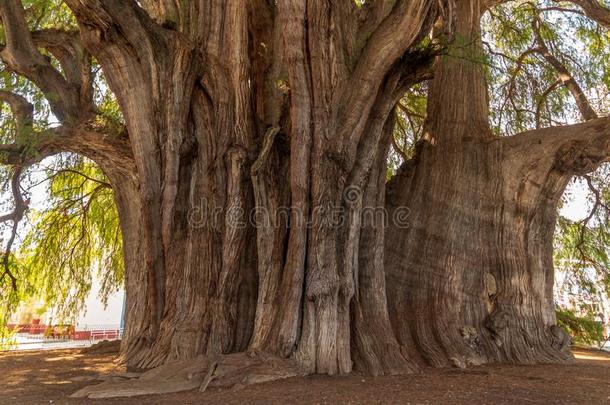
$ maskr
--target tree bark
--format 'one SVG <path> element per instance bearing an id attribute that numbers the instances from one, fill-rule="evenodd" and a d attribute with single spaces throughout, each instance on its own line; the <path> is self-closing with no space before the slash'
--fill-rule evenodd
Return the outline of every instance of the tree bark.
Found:
<path id="1" fill-rule="evenodd" d="M 553 128 L 507 137 L 493 136 L 488 123 L 487 92 L 482 64 L 476 62 L 481 53 L 479 21 L 483 8 L 475 2 L 457 2 L 457 35 L 466 46 L 452 50 L 438 61 L 429 91 L 427 120 L 424 139 L 418 146 L 415 158 L 405 163 L 388 185 L 386 205 L 390 214 L 402 206 L 408 209 L 408 226 L 391 223 L 386 232 L 385 264 L 391 322 L 399 341 L 408 355 L 422 364 L 437 366 L 454 365 L 460 367 L 488 362 L 507 362 L 525 364 L 544 362 L 570 362 L 572 358 L 561 330 L 556 326 L 552 292 L 553 284 L 552 244 L 558 202 L 571 177 L 578 172 L 593 170 L 605 159 L 601 150 L 607 149 L 607 120 L 597 120 L 571 127 Z"/>
<path id="2" fill-rule="evenodd" d="M 358 8 L 353 1 L 259 0 L 194 1 L 66 0 L 79 23 L 82 45 L 96 58 L 127 122 L 126 133 L 117 138 L 92 137 L 91 76 L 77 74 L 91 65 L 88 58 L 78 59 L 81 43 L 59 33 L 32 36 L 23 48 L 15 46 L 15 38 L 28 35 L 19 2 L 13 0 L 1 8 L 3 24 L 12 16 L 22 21 L 7 28 L 8 45 L 1 56 L 45 91 L 63 93 L 52 106 L 57 116 L 79 123 L 44 145 L 51 151 L 68 150 L 91 157 L 102 166 L 114 187 L 123 238 L 126 269 L 127 317 L 123 354 L 129 368 L 149 368 L 206 354 L 211 365 L 220 354 L 244 351 L 260 359 L 279 357 L 296 361 L 306 373 L 346 374 L 356 368 L 375 375 L 409 372 L 424 364 L 461 366 L 493 361 L 525 363 L 571 360 L 555 321 L 552 300 L 552 240 L 557 202 L 572 174 L 593 169 L 608 157 L 608 119 L 503 138 L 493 136 L 488 123 L 487 89 L 482 65 L 476 62 L 481 52 L 480 18 L 485 6 L 477 0 L 368 2 Z M 411 85 L 429 79 L 432 59 L 438 52 L 438 41 L 426 41 L 435 26 L 435 35 L 455 34 L 460 43 L 437 61 L 429 88 L 428 121 L 415 157 L 386 185 L 387 155 L 392 135 L 394 106 Z M 37 52 L 35 42 L 53 48 L 67 67 L 65 78 Z M 31 125 L 30 108 L 9 94 L 1 93 Z M 69 143 L 77 128 L 83 136 L 79 143 Z M 59 38 L 68 38 L 71 45 L 64 49 Z M 78 118 L 83 108 L 88 119 Z"/>
<path id="3" fill-rule="evenodd" d="M 346 22 L 360 13 L 352 2 L 285 1 L 273 6 L 263 1 L 203 2 L 179 10 L 169 2 L 141 2 L 150 15 L 133 2 L 68 0 L 68 4 L 78 19 L 84 44 L 98 60 L 125 116 L 135 164 L 132 181 L 123 181 L 117 188 L 117 201 L 126 242 L 128 312 L 125 357 L 129 367 L 150 368 L 171 360 L 238 351 L 262 352 L 297 359 L 306 372 L 335 374 L 351 372 L 355 358 L 358 366 L 375 374 L 411 370 L 407 357 L 391 353 L 399 348 L 390 326 L 384 291 L 382 235 L 372 224 L 360 234 L 362 208 L 382 207 L 381 188 L 390 128 L 384 126 L 396 101 L 410 85 L 423 79 L 430 57 L 413 50 L 412 59 L 405 56 L 430 30 L 437 14 L 443 13 L 439 3 L 424 0 L 399 2 L 389 10 L 377 10 L 385 16 L 368 29 L 370 37 L 366 43 L 355 44 L 359 31 Z M 360 248 L 366 251 L 362 265 L 358 260 Z"/>

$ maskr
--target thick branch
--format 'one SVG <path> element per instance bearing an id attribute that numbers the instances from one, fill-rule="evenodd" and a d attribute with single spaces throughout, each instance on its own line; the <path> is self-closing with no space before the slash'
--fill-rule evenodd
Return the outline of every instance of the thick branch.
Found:
<path id="1" fill-rule="evenodd" d="M 408 50 L 418 44 L 431 30 L 433 24 L 439 15 L 443 15 L 447 21 L 452 21 L 453 11 L 449 2 L 432 3 L 426 0 L 411 1 L 398 1 L 392 11 L 372 34 L 348 83 L 345 93 L 342 98 L 345 102 L 344 106 L 339 113 L 340 124 L 342 129 L 337 139 L 337 153 L 342 150 L 343 146 L 357 143 L 366 123 L 366 118 L 372 106 L 372 101 L 390 70 L 404 57 Z"/>
<path id="2" fill-rule="evenodd" d="M 581 7 L 585 13 L 586 16 L 595 21 L 606 28 L 610 28 L 610 10 L 597 0 L 567 0 L 572 3 Z"/>
<path id="3" fill-rule="evenodd" d="M 383 129 L 394 112 L 395 106 L 400 104 L 400 98 L 414 85 L 431 78 L 430 67 L 434 59 L 429 55 L 419 60 L 415 57 L 406 59 L 411 63 L 397 63 L 389 73 L 387 78 L 377 95 L 366 124 L 366 129 L 359 141 L 355 155 L 354 166 L 350 178 L 350 185 L 363 189 L 377 152 L 379 143 L 383 134 Z"/>
<path id="4" fill-rule="evenodd" d="M 552 164 L 555 170 L 574 175 L 583 175 L 597 169 L 601 163 L 610 161 L 610 117 L 594 119 L 583 123 L 556 127 L 551 127 L 523 132 L 514 136 L 503 138 L 498 141 L 505 142 L 508 164 L 513 164 L 517 167 L 527 167 L 540 164 L 541 159 L 546 160 Z M 514 172 L 520 172 L 515 167 Z"/>
<path id="5" fill-rule="evenodd" d="M 27 25 L 23 8 L 19 0 L 5 0 L 0 3 L 0 17 L 5 30 L 7 44 L 0 52 L 0 57 L 10 69 L 34 82 L 46 95 L 54 114 L 61 120 L 82 116 L 82 112 L 79 90 L 66 81 L 60 72 L 53 68 L 50 61 L 38 52 Z"/>
<path id="6" fill-rule="evenodd" d="M 97 163 L 104 170 L 131 176 L 136 172 L 133 154 L 127 135 L 124 130 L 117 133 L 117 129 L 106 127 L 99 124 L 99 120 L 92 121 L 73 126 L 66 125 L 53 128 L 42 132 L 30 133 L 30 141 L 25 146 L 23 142 L 16 141 L 8 144 L 0 144 L 0 164 L 19 166 L 29 165 L 40 161 L 47 157 L 63 152 L 73 152 L 89 158 Z M 36 149 L 35 155 L 30 153 L 30 149 Z"/>
<path id="7" fill-rule="evenodd" d="M 351 82 L 359 85 L 348 87 L 356 94 L 367 93 L 367 99 L 371 92 L 376 91 L 383 80 L 386 74 L 399 58 L 403 56 L 405 52 L 430 32 L 433 23 L 436 19 L 436 10 L 431 2 L 424 0 L 419 0 L 414 2 L 402 1 L 397 3 L 391 13 L 380 25 L 368 41 L 358 64 L 352 76 Z M 361 98 L 365 98 L 364 94 Z"/>
<path id="8" fill-rule="evenodd" d="M 532 22 L 533 29 L 541 54 L 549 64 L 551 64 L 556 71 L 560 79 L 564 85 L 571 93 L 584 120 L 590 120 L 598 117 L 595 111 L 592 107 L 584 92 L 574 78 L 570 72 L 561 61 L 554 56 L 548 47 L 543 38 L 540 30 L 541 26 L 541 21 L 537 15 Z"/>
<path id="9" fill-rule="evenodd" d="M 359 42 L 367 40 L 370 36 L 384 19 L 389 15 L 393 8 L 395 2 L 391 0 L 381 0 L 377 1 L 367 1 L 358 12 L 358 17 L 361 22 L 359 29 Z"/>
<path id="10" fill-rule="evenodd" d="M 178 26 L 181 24 L 183 16 L 180 15 L 181 6 L 179 0 L 141 0 L 141 5 L 149 14 L 153 18 L 160 24 L 169 25 L 174 25 Z"/>
<path id="11" fill-rule="evenodd" d="M 153 31 L 159 33 L 162 29 L 160 25 L 156 24 L 144 10 L 134 0 L 94 0 L 90 1 L 78 0 L 66 0 L 65 2 L 72 11 L 81 27 L 81 35 L 86 38 L 91 46 L 95 46 L 103 42 L 117 42 L 121 37 L 137 50 L 156 49 L 151 40 L 162 40 L 161 36 L 150 36 Z"/>
<path id="12" fill-rule="evenodd" d="M 91 58 L 80 42 L 79 32 L 75 31 L 65 31 L 57 29 L 47 29 L 32 32 L 32 40 L 36 46 L 44 48 L 50 52 L 60 63 L 67 80 L 74 88 L 79 89 L 81 100 L 88 101 L 92 99 L 92 84 L 93 80 L 91 66 Z"/>

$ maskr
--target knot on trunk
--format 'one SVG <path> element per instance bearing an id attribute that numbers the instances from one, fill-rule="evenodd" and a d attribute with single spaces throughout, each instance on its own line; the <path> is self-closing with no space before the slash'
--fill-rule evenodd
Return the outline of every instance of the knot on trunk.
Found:
<path id="1" fill-rule="evenodd" d="M 566 173 L 582 175 L 589 173 L 597 169 L 601 163 L 605 161 L 606 157 L 603 152 L 607 149 L 594 144 L 590 141 L 581 141 L 565 145 L 557 152 L 555 168 L 560 171 Z"/>
<path id="2" fill-rule="evenodd" d="M 230 147 L 225 156 L 226 161 L 230 168 L 234 167 L 238 167 L 246 161 L 248 157 L 248 152 L 243 146 L 239 145 L 234 146 Z"/>
<path id="3" fill-rule="evenodd" d="M 502 309 L 497 309 L 487 317 L 485 321 L 485 327 L 491 332 L 493 337 L 498 338 L 502 331 L 506 329 L 509 325 L 510 318 L 510 314 L 506 310 Z"/>
<path id="4" fill-rule="evenodd" d="M 463 338 L 467 345 L 472 351 L 478 355 L 482 355 L 484 353 L 484 349 L 480 340 L 478 331 L 472 326 L 464 326 L 460 331 Z M 473 361 L 469 361 L 470 364 L 477 364 L 480 362 Z"/>
<path id="5" fill-rule="evenodd" d="M 571 344 L 571 338 L 567 332 L 561 327 L 557 325 L 550 326 L 551 339 L 553 348 L 562 352 L 568 350 Z"/>
<path id="6" fill-rule="evenodd" d="M 485 287 L 488 298 L 493 301 L 497 292 L 497 284 L 496 279 L 493 274 L 489 273 L 485 273 L 484 278 Z"/>

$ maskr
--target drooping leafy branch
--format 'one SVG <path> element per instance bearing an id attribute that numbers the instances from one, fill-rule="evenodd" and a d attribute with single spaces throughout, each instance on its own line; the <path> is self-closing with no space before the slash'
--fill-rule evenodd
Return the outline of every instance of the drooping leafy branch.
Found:
<path id="1" fill-rule="evenodd" d="M 47 200 L 46 205 L 29 211 L 27 224 L 19 228 L 22 236 L 17 250 L 7 249 L 3 259 L 3 265 L 12 282 L 10 286 L 2 282 L 2 308 L 33 299 L 41 299 L 47 307 L 54 309 L 54 315 L 59 318 L 69 318 L 78 314 L 85 299 L 91 291 L 93 277 L 101 281 L 100 297 L 104 302 L 109 295 L 121 286 L 124 275 L 121 238 L 113 193 L 108 180 L 97 166 L 83 157 L 67 156 L 33 167 L 29 172 L 29 194 L 41 194 L 39 188 L 46 185 Z M 14 224 L 8 245 L 11 246 L 17 234 L 18 221 Z M 22 202 L 18 211 L 22 217 L 25 213 L 26 202 Z M 12 180 L 13 185 L 20 184 Z"/>
<path id="2" fill-rule="evenodd" d="M 578 285 L 585 293 L 594 294 L 602 287 L 605 294 L 610 294 L 610 231 L 610 213 L 609 166 L 604 166 L 592 175 L 584 176 L 579 183 L 587 188 L 590 207 L 588 212 L 582 220 L 572 220 L 560 217 L 557 225 L 555 248 L 555 260 L 558 267 L 566 272 L 567 282 L 572 285 Z"/>

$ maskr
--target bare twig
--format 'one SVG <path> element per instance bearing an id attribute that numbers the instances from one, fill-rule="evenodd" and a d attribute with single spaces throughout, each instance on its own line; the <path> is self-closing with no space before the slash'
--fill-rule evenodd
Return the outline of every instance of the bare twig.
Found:
<path id="1" fill-rule="evenodd" d="M 11 188 L 15 206 L 14 207 L 13 211 L 7 214 L 0 216 L 0 222 L 4 223 L 5 222 L 12 221 L 11 233 L 5 249 L 2 261 L 3 267 L 3 272 L 1 277 L 0 275 L 0 284 L 7 276 L 10 278 L 13 290 L 17 291 L 17 279 L 10 268 L 10 259 L 12 247 L 17 234 L 18 227 L 20 222 L 28 208 L 29 201 L 24 199 L 21 193 L 20 184 L 20 178 L 23 170 L 20 166 L 14 169 L 14 170 L 11 182 Z"/>

